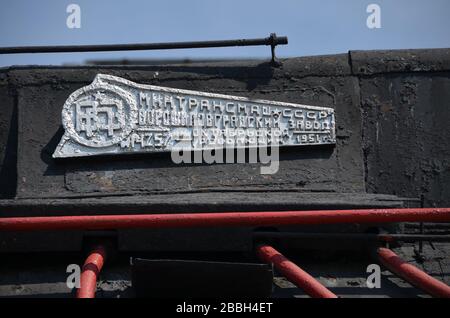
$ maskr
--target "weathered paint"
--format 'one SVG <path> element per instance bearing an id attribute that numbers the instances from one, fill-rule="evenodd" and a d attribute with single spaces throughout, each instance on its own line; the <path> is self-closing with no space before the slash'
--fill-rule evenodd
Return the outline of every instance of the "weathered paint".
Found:
<path id="1" fill-rule="evenodd" d="M 164 214 L 130 215 L 92 215 L 48 217 L 32 217 L 0 218 L 0 231 L 6 231 L 68 230 L 70 229 L 89 230 L 120 229 L 161 228 L 229 227 L 238 226 L 262 226 L 295 225 L 334 224 L 357 223 L 422 222 L 450 222 L 450 208 L 413 208 L 411 209 L 375 209 L 320 211 L 284 211 L 262 212 L 237 212 L 203 213 Z"/>

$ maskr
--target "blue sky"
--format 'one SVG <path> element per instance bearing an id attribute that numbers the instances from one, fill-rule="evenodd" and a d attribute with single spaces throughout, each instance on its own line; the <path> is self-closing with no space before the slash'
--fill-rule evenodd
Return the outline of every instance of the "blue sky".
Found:
<path id="1" fill-rule="evenodd" d="M 278 55 L 284 57 L 340 53 L 356 49 L 385 49 L 450 47 L 450 0 L 278 0 L 274 1 L 216 0 L 156 0 L 152 1 L 138 0 L 117 1 L 97 0 L 0 0 L 0 46 L 90 44 L 157 42 L 267 37 L 271 32 L 288 36 L 290 45 L 277 48 Z M 145 58 L 226 58 L 270 57 L 270 50 L 266 47 L 245 47 L 241 48 L 221 48 L 186 50 L 89 53 L 0 55 L 0 66 L 23 64 L 55 64 L 72 63 L 79 64 L 88 59 Z M 66 8 L 71 2 L 81 6 L 81 29 L 69 29 L 66 25 Z M 365 9 L 373 2 L 381 7 L 381 29 L 370 29 L 365 25 L 368 14 Z"/>

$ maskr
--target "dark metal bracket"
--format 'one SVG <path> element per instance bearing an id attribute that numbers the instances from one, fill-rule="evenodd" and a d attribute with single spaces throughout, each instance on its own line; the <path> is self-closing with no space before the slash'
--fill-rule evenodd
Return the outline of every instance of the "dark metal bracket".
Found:
<path id="1" fill-rule="evenodd" d="M 271 33 L 269 37 L 263 38 L 208 41 L 178 42 L 156 43 L 119 44 L 97 45 L 79 45 L 57 46 L 32 46 L 10 47 L 4 47 L 0 48 L 0 54 L 44 53 L 54 53 L 77 52 L 89 52 L 112 51 L 155 50 L 181 49 L 200 48 L 225 47 L 244 46 L 256 46 L 265 45 L 271 47 L 271 60 L 273 64 L 278 64 L 276 61 L 275 49 L 277 45 L 284 45 L 288 44 L 288 38 L 285 36 L 278 37 L 275 33 Z"/>

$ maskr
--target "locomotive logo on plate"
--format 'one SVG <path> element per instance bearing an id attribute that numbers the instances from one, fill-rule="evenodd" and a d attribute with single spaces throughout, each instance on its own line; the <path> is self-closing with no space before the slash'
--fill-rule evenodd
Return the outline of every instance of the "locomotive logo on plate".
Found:
<path id="1" fill-rule="evenodd" d="M 170 151 L 183 143 L 184 150 L 200 150 L 219 147 L 217 135 L 224 136 L 225 141 L 229 136 L 241 136 L 243 141 L 238 145 L 246 147 L 255 136 L 268 140 L 268 144 L 275 144 L 281 146 L 291 146 L 335 144 L 335 125 L 334 110 L 330 108 L 272 101 L 248 99 L 249 98 L 138 84 L 119 77 L 108 75 L 98 74 L 91 85 L 81 88 L 70 95 L 63 106 L 62 121 L 65 132 L 53 155 L 56 158 L 128 153 L 140 153 Z M 226 140 L 221 146 L 228 146 Z"/>

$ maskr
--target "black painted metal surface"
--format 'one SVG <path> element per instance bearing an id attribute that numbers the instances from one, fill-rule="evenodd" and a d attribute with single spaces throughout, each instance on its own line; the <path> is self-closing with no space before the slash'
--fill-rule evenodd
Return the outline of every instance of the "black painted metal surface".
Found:
<path id="1" fill-rule="evenodd" d="M 134 258 L 131 267 L 132 285 L 137 297 L 154 297 L 158 298 L 175 297 L 199 297 L 203 298 L 222 297 L 269 297 L 272 292 L 272 286 L 273 272 L 271 266 L 265 264 L 212 261 L 159 259 L 148 259 Z"/>
<path id="2" fill-rule="evenodd" d="M 176 212 L 237 211 L 377 207 L 398 207 L 418 204 L 423 194 L 425 206 L 449 206 L 450 110 L 450 49 L 425 50 L 354 52 L 339 55 L 284 59 L 279 67 L 259 61 L 202 63 L 189 65 L 48 67 L 14 67 L 0 69 L 0 198 L 1 215 L 35 215 Z M 168 154 L 109 159 L 54 161 L 51 156 L 62 133 L 60 113 L 64 101 L 75 90 L 90 83 L 97 73 L 112 74 L 141 83 L 258 98 L 333 107 L 336 111 L 337 129 L 337 146 L 333 147 L 283 150 L 280 155 L 280 170 L 276 175 L 261 176 L 258 164 L 174 165 Z M 218 246 L 227 250 L 251 250 L 253 229 L 239 229 L 239 233 L 222 233 L 217 241 L 203 239 L 215 231 L 201 233 L 185 232 L 165 240 L 169 232 L 132 232 L 120 231 L 117 235 L 118 246 L 123 250 L 152 249 L 159 242 L 158 248 L 173 250 L 180 246 L 184 249 L 212 250 Z M 21 242 L 13 233 L 2 234 L 3 248 L 10 250 L 44 249 L 77 250 L 81 247 L 85 233 L 75 232 L 66 234 L 66 239 L 57 238 L 51 233 L 30 234 Z M 365 231 L 361 227 L 351 225 L 339 230 L 348 232 Z M 186 237 L 192 238 L 191 244 L 182 245 Z M 232 242 L 227 238 L 231 235 L 240 239 Z"/>

